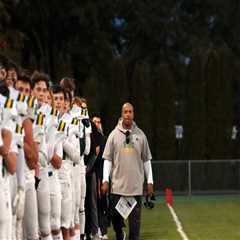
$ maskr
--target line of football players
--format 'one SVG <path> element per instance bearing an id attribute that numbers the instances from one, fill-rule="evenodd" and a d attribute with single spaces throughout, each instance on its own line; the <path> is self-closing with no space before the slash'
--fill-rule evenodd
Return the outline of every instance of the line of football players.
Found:
<path id="1" fill-rule="evenodd" d="M 84 155 L 89 153 L 91 128 L 86 103 L 80 99 L 73 101 L 73 92 L 58 85 L 49 87 L 49 78 L 46 74 L 35 72 L 31 78 L 26 74 L 19 75 L 10 82 L 7 74 L 2 71 L 4 67 L 0 62 L 0 170 L 0 239 L 13 240 L 27 239 L 34 240 L 42 239 L 46 240 L 65 239 L 84 239 L 85 213 L 84 205 L 86 190 Z"/>

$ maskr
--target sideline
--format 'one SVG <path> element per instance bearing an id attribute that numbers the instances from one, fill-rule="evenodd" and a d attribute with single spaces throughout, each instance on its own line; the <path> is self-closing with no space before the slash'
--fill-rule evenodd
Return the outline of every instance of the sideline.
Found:
<path id="1" fill-rule="evenodd" d="M 177 228 L 177 230 L 180 234 L 182 239 L 185 240 L 189 240 L 189 239 L 183 229 L 182 225 L 175 212 L 172 206 L 168 203 L 167 204 L 167 205 L 169 209 L 176 224 Z"/>

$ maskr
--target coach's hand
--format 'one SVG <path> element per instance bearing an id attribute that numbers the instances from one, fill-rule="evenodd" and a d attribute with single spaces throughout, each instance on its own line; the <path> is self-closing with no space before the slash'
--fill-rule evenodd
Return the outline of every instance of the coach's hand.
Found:
<path id="1" fill-rule="evenodd" d="M 152 195 L 153 193 L 153 184 L 147 184 L 147 193 L 148 195 Z"/>
<path id="2" fill-rule="evenodd" d="M 107 192 L 108 194 L 108 182 L 104 182 L 102 185 L 102 193 L 106 194 Z"/>

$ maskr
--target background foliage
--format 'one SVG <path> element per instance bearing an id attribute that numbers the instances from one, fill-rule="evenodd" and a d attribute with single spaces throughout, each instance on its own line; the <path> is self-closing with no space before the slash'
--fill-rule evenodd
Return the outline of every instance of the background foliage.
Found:
<path id="1" fill-rule="evenodd" d="M 238 146 L 239 138 L 233 141 L 231 137 L 233 124 L 239 128 L 239 115 L 240 19 L 240 2 L 236 0 L 203 0 L 116 0 L 112 1 L 108 0 L 97 1 L 89 0 L 78 1 L 74 0 L 62 1 L 50 0 L 0 0 L 0 51 L 13 59 L 25 68 L 32 70 L 37 68 L 50 74 L 53 82 L 58 82 L 63 76 L 73 76 L 77 81 L 77 93 L 89 100 L 90 112 L 101 114 L 106 134 L 114 127 L 120 114 L 120 109 L 123 102 L 130 101 L 134 104 L 136 111 L 136 121 L 148 136 L 154 159 L 212 159 L 237 158 L 239 154 Z M 184 125 L 184 138 L 176 141 L 174 125 Z"/>

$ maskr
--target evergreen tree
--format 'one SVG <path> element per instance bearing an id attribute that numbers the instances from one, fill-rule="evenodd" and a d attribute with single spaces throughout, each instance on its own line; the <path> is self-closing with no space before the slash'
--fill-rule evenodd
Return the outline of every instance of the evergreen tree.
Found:
<path id="1" fill-rule="evenodd" d="M 228 156 L 228 150 L 230 146 L 232 127 L 232 103 L 231 99 L 232 91 L 232 74 L 230 56 L 228 57 L 227 49 L 221 48 L 223 49 L 209 49 L 206 54 L 206 59 L 204 73 L 204 78 L 206 82 L 206 152 L 206 156 L 210 159 L 224 159 Z M 208 187 L 218 189 L 217 179 L 222 179 L 224 185 L 224 183 L 226 174 L 225 173 L 224 165 L 211 165 L 207 164 L 205 170 L 206 178 L 209 179 L 208 183 Z M 214 175 L 212 172 L 212 168 L 214 168 Z"/>
<path id="2" fill-rule="evenodd" d="M 153 111 L 154 102 L 153 95 L 153 85 L 150 73 L 150 69 L 147 63 L 143 62 L 136 62 L 130 86 L 131 91 L 129 96 L 134 106 L 135 110 L 135 117 L 136 121 L 139 126 L 143 130 L 147 137 L 151 147 L 152 139 L 153 141 L 154 130 L 155 128 L 153 124 L 152 125 L 154 116 Z"/>
<path id="3" fill-rule="evenodd" d="M 221 126 L 221 130 L 220 132 L 222 136 L 220 137 L 222 138 L 221 145 L 218 146 L 223 149 L 224 149 L 223 155 L 219 157 L 221 157 L 221 159 L 231 159 L 233 156 L 231 145 L 232 139 L 231 140 L 232 134 L 232 130 L 234 121 L 233 120 L 233 82 L 234 66 L 233 61 L 234 63 L 234 57 L 230 49 L 229 49 L 226 45 L 220 48 L 219 48 L 218 52 L 220 57 L 221 75 L 221 89 L 220 106 L 221 110 L 220 115 L 220 119 L 219 119 Z"/>
<path id="4" fill-rule="evenodd" d="M 124 103 L 128 101 L 129 101 L 128 95 L 129 97 L 129 83 L 127 79 L 125 63 L 123 58 L 119 57 L 114 60 L 111 71 L 111 77 L 106 82 L 108 85 L 105 90 L 107 91 L 103 93 L 104 97 L 104 104 L 103 115 L 106 128 L 109 131 L 113 129 L 117 123 L 119 118 L 121 117 L 121 108 L 123 104 Z"/>
<path id="5" fill-rule="evenodd" d="M 172 73 L 170 66 L 165 64 L 160 64 L 154 69 L 153 76 L 153 110 L 153 115 L 154 119 L 153 124 L 154 138 L 153 147 L 155 150 L 155 155 L 156 159 L 161 160 L 171 160 L 176 158 L 175 137 L 175 122 L 176 118 L 175 113 L 176 113 L 175 104 L 175 96 L 176 92 L 175 85 L 175 79 Z"/>
<path id="6" fill-rule="evenodd" d="M 87 100 L 88 104 L 88 109 L 90 117 L 92 117 L 92 114 L 100 114 L 99 112 L 101 101 L 100 96 L 101 98 L 100 89 L 100 84 L 95 73 L 92 71 L 90 76 L 82 87 L 83 87 L 84 91 L 84 93 L 83 98 L 84 96 Z"/>
<path id="7" fill-rule="evenodd" d="M 202 55 L 203 50 L 201 49 L 195 51 L 192 57 L 192 61 L 190 65 L 188 79 L 186 87 L 186 108 L 184 126 L 184 143 L 185 155 L 186 159 L 194 160 L 199 159 L 205 159 L 205 143 L 206 135 L 205 127 L 206 117 L 205 112 L 206 114 L 205 97 L 205 84 L 203 76 L 203 53 Z"/>

